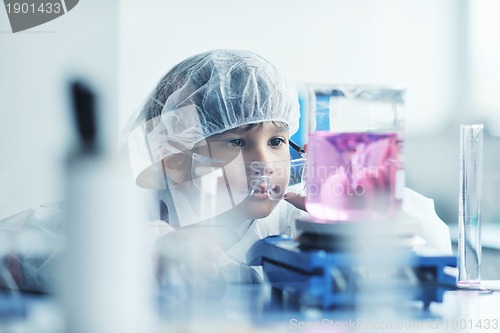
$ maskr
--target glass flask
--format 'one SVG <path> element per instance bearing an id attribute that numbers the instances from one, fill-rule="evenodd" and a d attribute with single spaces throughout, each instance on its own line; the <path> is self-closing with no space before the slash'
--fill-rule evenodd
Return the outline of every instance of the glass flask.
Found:
<path id="1" fill-rule="evenodd" d="M 345 85 L 308 85 L 308 132 L 306 178 L 307 185 L 306 208 L 314 218 L 331 222 L 340 221 L 372 221 L 390 219 L 398 212 L 401 207 L 405 182 L 403 158 L 404 132 L 403 108 L 404 104 L 404 89 L 380 87 Z"/>

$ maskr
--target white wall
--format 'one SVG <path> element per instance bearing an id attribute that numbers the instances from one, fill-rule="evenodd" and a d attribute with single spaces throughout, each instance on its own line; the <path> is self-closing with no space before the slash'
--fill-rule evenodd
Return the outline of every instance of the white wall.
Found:
<path id="1" fill-rule="evenodd" d="M 121 113 L 125 119 L 134 107 L 138 107 L 162 74 L 175 64 L 190 55 L 215 48 L 238 48 L 252 50 L 271 60 L 297 84 L 316 82 L 333 83 L 400 84 L 408 86 L 407 127 L 410 132 L 433 132 L 449 118 L 451 97 L 454 89 L 453 71 L 456 65 L 454 57 L 455 1 L 412 0 L 408 1 L 381 0 L 377 1 L 357 0 L 316 0 L 312 1 L 264 0 L 244 1 L 224 0 L 202 1 L 191 0 L 181 1 L 147 0 L 143 1 L 124 1 L 121 8 L 120 23 Z"/>
<path id="2" fill-rule="evenodd" d="M 500 2 L 495 0 L 478 0 L 471 2 L 470 9 L 471 17 L 470 32 L 471 40 L 470 44 L 471 66 L 471 75 L 470 85 L 471 95 L 470 112 L 479 114 L 487 120 L 490 125 L 490 131 L 498 137 L 500 134 L 500 100 L 499 96 L 500 88 L 500 39 L 497 34 L 500 30 L 500 21 L 498 15 L 500 12 Z"/>
<path id="3" fill-rule="evenodd" d="M 86 0 L 80 2 L 75 8 L 64 15 L 50 22 L 26 31 L 12 34 L 5 9 L 0 7 L 0 183 L 0 219 L 27 208 L 36 207 L 45 202 L 61 200 L 63 196 L 64 159 L 73 139 L 74 129 L 67 97 L 67 83 L 69 79 L 77 76 L 84 77 L 100 93 L 99 104 L 101 116 L 109 123 L 105 126 L 107 139 L 113 137 L 111 118 L 117 121 L 117 11 L 117 3 L 112 1 Z"/>

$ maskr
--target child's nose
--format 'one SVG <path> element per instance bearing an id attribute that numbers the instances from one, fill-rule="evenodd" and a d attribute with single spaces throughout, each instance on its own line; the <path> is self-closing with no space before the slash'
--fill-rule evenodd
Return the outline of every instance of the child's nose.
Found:
<path id="1" fill-rule="evenodd" d="M 251 173 L 256 176 L 267 175 L 271 175 L 273 172 L 273 168 L 271 163 L 272 159 L 271 153 L 267 152 L 265 148 L 254 148 L 251 153 L 247 155 L 247 161 L 249 161 L 251 166 Z"/>

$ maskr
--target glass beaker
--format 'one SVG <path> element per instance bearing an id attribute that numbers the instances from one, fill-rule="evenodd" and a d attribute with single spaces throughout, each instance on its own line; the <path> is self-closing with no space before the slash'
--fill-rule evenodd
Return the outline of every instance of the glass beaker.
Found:
<path id="1" fill-rule="evenodd" d="M 308 85 L 308 133 L 306 179 L 307 185 L 306 208 L 313 217 L 328 221 L 370 221 L 392 218 L 401 208 L 404 187 L 403 140 L 404 121 L 403 117 L 404 89 L 348 85 Z"/>

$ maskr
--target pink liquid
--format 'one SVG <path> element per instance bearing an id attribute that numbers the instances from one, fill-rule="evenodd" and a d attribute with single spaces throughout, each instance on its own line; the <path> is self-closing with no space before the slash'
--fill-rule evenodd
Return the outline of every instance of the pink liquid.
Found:
<path id="1" fill-rule="evenodd" d="M 404 172 L 400 163 L 402 151 L 402 142 L 395 133 L 343 133 L 335 134 L 320 131 L 309 134 L 307 149 L 308 158 L 306 179 L 307 187 L 306 208 L 311 215 L 317 218 L 330 221 L 368 221 L 386 219 L 395 215 L 401 207 L 404 184 Z"/>

